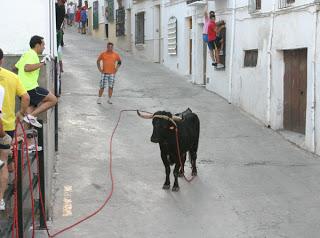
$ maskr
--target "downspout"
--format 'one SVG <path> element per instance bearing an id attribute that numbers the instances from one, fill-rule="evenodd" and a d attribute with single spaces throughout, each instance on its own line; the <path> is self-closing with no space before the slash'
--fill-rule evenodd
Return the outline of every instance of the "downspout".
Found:
<path id="1" fill-rule="evenodd" d="M 53 56 L 52 48 L 53 50 L 52 43 L 52 38 L 53 40 L 52 33 L 52 0 L 50 0 L 49 3 L 49 38 L 50 44 L 49 42 L 50 46 L 49 45 L 50 49 L 49 47 L 50 50 L 49 55 Z"/>
<path id="2" fill-rule="evenodd" d="M 229 70 L 229 80 L 228 78 L 229 86 L 229 95 L 228 102 L 231 103 L 232 101 L 232 81 L 233 63 L 234 51 L 235 33 L 235 24 L 236 4 L 236 0 L 233 0 L 232 11 L 232 28 L 231 43 L 230 47 L 231 51 L 230 57 Z"/>
<path id="3" fill-rule="evenodd" d="M 317 54 L 317 38 L 318 18 L 318 5 L 314 6 L 316 7 L 315 11 L 313 14 L 314 31 L 313 54 L 312 64 L 313 80 L 313 92 L 312 111 L 312 128 L 313 126 L 312 133 L 312 151 L 316 153 L 317 153 L 317 125 L 316 121 L 317 121 L 316 115 L 316 111 L 317 91 L 317 74 L 316 70 L 317 70 L 316 66 Z"/>
<path id="4" fill-rule="evenodd" d="M 270 31 L 268 45 L 268 61 L 267 66 L 268 64 L 267 75 L 267 127 L 271 128 L 271 94 L 272 72 L 272 52 L 273 34 L 274 28 L 275 14 L 276 4 L 276 0 L 273 0 L 273 9 L 271 14 L 271 18 Z"/>

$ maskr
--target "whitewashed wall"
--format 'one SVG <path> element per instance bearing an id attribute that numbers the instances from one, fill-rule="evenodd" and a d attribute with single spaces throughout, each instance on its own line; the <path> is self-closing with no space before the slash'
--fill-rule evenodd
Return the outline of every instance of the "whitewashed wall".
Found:
<path id="1" fill-rule="evenodd" d="M 54 1 L 52 0 L 45 1 L 41 0 L 33 0 L 31 4 L 30 1 L 11 0 L 9 1 L 1 1 L 0 14 L 0 46 L 6 54 L 22 54 L 30 48 L 29 44 L 30 38 L 34 35 L 38 35 L 43 36 L 46 44 L 45 54 L 56 55 L 56 47 L 55 16 Z M 29 8 L 29 12 L 25 10 Z"/>
<path id="2" fill-rule="evenodd" d="M 235 37 L 231 86 L 231 91 L 228 91 L 228 76 L 230 72 L 228 68 L 224 71 L 218 71 L 214 70 L 208 65 L 207 73 L 210 78 L 207 88 L 228 99 L 231 95 L 231 102 L 246 111 L 274 129 L 283 129 L 283 81 L 284 73 L 283 50 L 304 48 L 308 49 L 307 63 L 308 67 L 307 82 L 307 101 L 305 147 L 309 150 L 320 154 L 320 127 L 318 122 L 320 118 L 319 94 L 320 86 L 318 82 L 320 73 L 319 60 L 319 17 L 316 12 L 316 7 L 313 0 L 298 0 L 287 9 L 278 9 L 278 0 L 273 1 L 262 1 L 262 9 L 252 14 L 248 14 L 248 0 L 237 0 L 236 4 L 235 27 Z M 219 21 L 219 17 L 227 21 L 227 52 L 226 67 L 229 67 L 229 57 L 231 53 L 231 24 L 229 24 L 232 15 L 232 11 L 228 13 L 228 8 L 223 8 L 223 2 L 217 0 L 216 14 Z M 259 53 L 257 66 L 253 68 L 244 68 L 244 50 L 249 50 L 257 48 Z M 268 80 L 270 79 L 271 96 L 270 107 L 268 107 Z M 271 73 L 270 73 L 268 57 L 269 48 L 270 46 L 271 68 Z M 272 39 L 270 36 L 274 16 L 274 25 Z M 275 10 L 274 15 L 272 13 L 275 2 Z M 226 5 L 231 6 L 229 1 Z M 318 28 L 316 31 L 316 24 Z"/>
<path id="3" fill-rule="evenodd" d="M 154 14 L 153 10 L 154 2 L 152 1 L 140 1 L 132 5 L 132 9 L 131 13 L 132 19 L 131 23 L 132 37 L 132 49 L 133 53 L 139 56 L 149 60 L 152 61 L 154 60 L 154 28 L 155 30 L 154 21 Z M 145 12 L 145 27 L 144 32 L 145 38 L 145 42 L 142 46 L 142 44 L 136 45 L 135 42 L 135 14 L 139 13 L 140 12 Z"/>
<path id="4" fill-rule="evenodd" d="M 162 24 L 163 33 L 164 37 L 163 46 L 163 64 L 172 70 L 180 73 L 184 75 L 189 75 L 189 46 L 188 37 L 189 33 L 187 17 L 192 17 L 192 12 L 193 8 L 187 6 L 185 2 L 181 2 L 177 4 L 168 4 L 164 5 L 164 14 Z M 168 25 L 169 20 L 172 16 L 177 18 L 177 55 L 168 55 L 168 41 L 167 39 Z"/>

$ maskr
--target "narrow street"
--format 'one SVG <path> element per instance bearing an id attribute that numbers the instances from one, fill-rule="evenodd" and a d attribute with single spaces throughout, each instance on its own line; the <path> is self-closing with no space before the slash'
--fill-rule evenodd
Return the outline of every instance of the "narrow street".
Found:
<path id="1" fill-rule="evenodd" d="M 199 116 L 201 125 L 200 142 L 198 153 L 198 177 L 189 184 L 180 178 L 180 192 L 166 191 L 162 189 L 165 177 L 165 172 L 160 156 L 159 146 L 150 142 L 152 131 L 152 120 L 142 120 L 135 112 L 124 113 L 113 141 L 113 173 L 115 181 L 115 188 L 112 198 L 104 209 L 96 216 L 59 236 L 67 238 L 89 237 L 94 238 L 236 238 L 318 237 L 320 228 L 320 158 L 298 148 L 285 140 L 277 133 L 267 128 L 220 97 L 199 86 L 189 83 L 186 78 L 171 72 L 161 65 L 147 62 L 121 51 L 122 66 L 117 77 L 112 105 L 108 105 L 106 96 L 101 106 L 96 103 L 100 75 L 96 67 L 97 55 L 106 48 L 105 42 L 81 35 L 70 30 L 65 33 L 64 68 L 62 87 L 62 95 L 59 100 L 59 150 L 55 178 L 54 216 L 51 233 L 70 225 L 94 211 L 103 203 L 111 188 L 109 173 L 109 140 L 121 110 L 128 109 L 139 109 L 152 112 L 159 110 L 166 110 L 175 113 L 191 108 Z M 186 163 L 186 174 L 191 175 L 190 165 Z"/>

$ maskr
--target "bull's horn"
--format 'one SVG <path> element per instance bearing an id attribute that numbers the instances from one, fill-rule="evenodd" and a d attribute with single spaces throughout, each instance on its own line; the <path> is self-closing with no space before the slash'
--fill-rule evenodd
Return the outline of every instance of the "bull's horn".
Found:
<path id="1" fill-rule="evenodd" d="M 173 115 L 172 118 L 174 121 L 181 121 L 182 119 L 183 118 Z"/>
<path id="2" fill-rule="evenodd" d="M 140 118 L 148 119 L 152 119 L 153 118 L 153 114 L 151 113 L 146 114 L 145 112 L 143 113 L 138 110 L 137 111 L 138 116 L 142 117 Z"/>

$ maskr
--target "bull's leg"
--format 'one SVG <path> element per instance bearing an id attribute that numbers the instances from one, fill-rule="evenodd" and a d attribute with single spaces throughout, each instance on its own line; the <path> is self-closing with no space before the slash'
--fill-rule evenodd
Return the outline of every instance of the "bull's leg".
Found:
<path id="1" fill-rule="evenodd" d="M 168 163 L 167 156 L 166 154 L 161 154 L 161 156 L 163 163 L 165 167 L 166 177 L 165 182 L 162 188 L 165 189 L 170 189 L 170 164 Z"/>
<path id="2" fill-rule="evenodd" d="M 182 161 L 182 165 L 179 170 L 179 177 L 183 177 L 184 173 L 184 167 L 186 159 L 186 153 L 183 153 L 181 156 L 181 161 L 182 159 L 181 163 Z"/>
<path id="3" fill-rule="evenodd" d="M 178 161 L 175 165 L 174 172 L 173 171 L 174 177 L 174 184 L 172 188 L 172 191 L 179 191 L 179 186 L 178 182 L 179 172 L 180 164 Z"/>
<path id="4" fill-rule="evenodd" d="M 197 176 L 197 171 L 196 162 L 197 156 L 197 152 L 190 152 L 191 159 L 192 171 L 192 176 Z"/>

